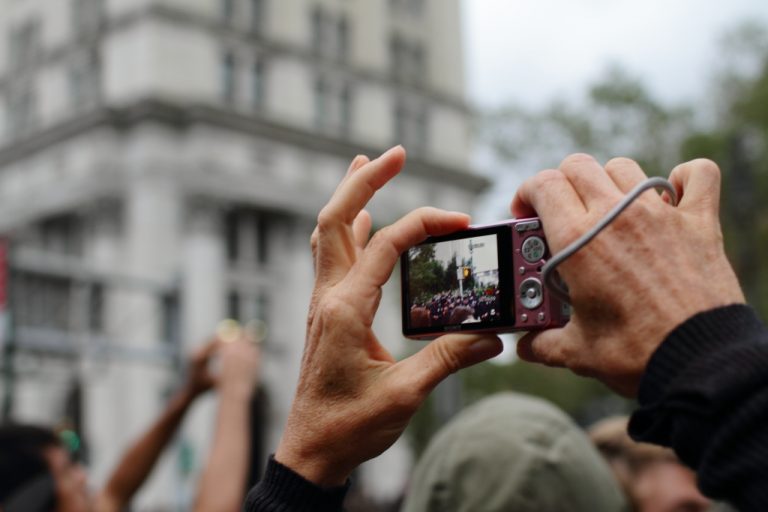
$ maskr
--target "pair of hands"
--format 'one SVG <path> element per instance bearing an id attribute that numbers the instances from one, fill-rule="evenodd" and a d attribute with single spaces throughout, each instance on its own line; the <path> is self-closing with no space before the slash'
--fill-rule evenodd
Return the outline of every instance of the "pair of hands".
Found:
<path id="1" fill-rule="evenodd" d="M 233 341 L 225 341 L 215 338 L 195 350 L 189 358 L 187 366 L 187 376 L 182 390 L 189 398 L 193 399 L 215 387 L 222 393 L 235 393 L 247 396 L 251 395 L 258 380 L 259 373 L 260 353 L 258 347 L 246 338 L 242 337 Z M 216 358 L 220 359 L 217 371 L 212 370 L 212 361 Z"/>
<path id="2" fill-rule="evenodd" d="M 397 146 L 373 161 L 357 156 L 327 206 L 320 213 L 312 240 L 316 277 L 307 326 L 307 337 L 297 394 L 275 458 L 314 483 L 325 486 L 341 485 L 356 466 L 386 450 L 398 438 L 428 393 L 450 373 L 497 355 L 503 347 L 495 336 L 451 334 L 441 337 L 411 357 L 397 363 L 381 345 L 370 328 L 381 297 L 381 291 L 401 253 L 430 235 L 441 235 L 469 227 L 468 215 L 429 208 L 417 209 L 368 239 L 372 219 L 363 209 L 375 192 L 398 173 L 406 160 L 404 150 Z M 720 173 L 715 164 L 700 159 L 674 168 L 670 178 L 681 199 L 676 208 L 657 195 L 647 192 L 593 241 L 558 268 L 569 288 L 575 309 L 571 321 L 563 328 L 528 334 L 518 344 L 518 354 L 525 360 L 569 368 L 580 374 L 595 376 L 624 395 L 634 395 L 649 358 L 668 332 L 691 315 L 717 306 L 745 301 L 724 252 L 718 217 Z M 603 167 L 588 155 L 572 155 L 558 169 L 545 171 L 524 183 L 512 202 L 512 214 L 519 218 L 540 215 L 551 251 L 556 253 L 589 229 L 646 175 L 635 162 L 627 159 L 615 159 Z"/>

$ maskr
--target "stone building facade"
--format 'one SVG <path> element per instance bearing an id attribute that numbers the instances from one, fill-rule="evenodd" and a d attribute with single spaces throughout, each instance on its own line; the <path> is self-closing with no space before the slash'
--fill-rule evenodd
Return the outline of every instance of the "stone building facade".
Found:
<path id="1" fill-rule="evenodd" d="M 208 337 L 221 317 L 262 318 L 269 326 L 262 377 L 266 406 L 262 452 L 274 450 L 292 398 L 303 344 L 304 322 L 313 277 L 308 241 L 317 214 L 356 154 L 376 155 L 399 142 L 410 152 L 406 169 L 370 205 L 375 225 L 383 226 L 413 208 L 426 205 L 469 211 L 487 181 L 471 170 L 469 110 L 465 102 L 460 0 L 0 0 L 0 233 L 9 242 L 11 332 L 3 346 L 4 371 L 0 386 L 5 413 L 19 420 L 76 428 L 85 443 L 93 482 L 101 483 L 127 443 L 147 426 L 179 379 L 181 356 Z M 138 510 L 177 509 L 187 504 L 211 434 L 215 397 L 200 402 L 138 500 Z M 403 444 L 361 470 L 362 485 L 373 496 L 385 500 L 400 492 L 410 459 Z M 376 327 L 395 355 L 406 349 L 400 331 L 398 287 L 388 284 Z"/>

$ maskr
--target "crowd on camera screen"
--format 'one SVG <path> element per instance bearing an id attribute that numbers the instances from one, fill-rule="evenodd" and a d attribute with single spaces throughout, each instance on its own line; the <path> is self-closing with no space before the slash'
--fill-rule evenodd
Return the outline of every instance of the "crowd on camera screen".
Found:
<path id="1" fill-rule="evenodd" d="M 442 292 L 436 294 L 426 302 L 414 302 L 411 308 L 411 327 L 421 327 L 479 322 L 487 321 L 499 317 L 500 313 L 499 290 L 493 286 L 485 289 L 475 289 L 467 291 L 463 295 L 457 290 Z"/>

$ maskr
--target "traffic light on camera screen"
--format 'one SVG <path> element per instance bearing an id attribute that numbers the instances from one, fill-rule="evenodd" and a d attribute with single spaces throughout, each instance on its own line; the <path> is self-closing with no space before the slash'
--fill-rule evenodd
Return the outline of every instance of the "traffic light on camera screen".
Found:
<path id="1" fill-rule="evenodd" d="M 470 267 L 465 266 L 465 267 L 462 268 L 463 274 L 463 278 L 465 279 L 469 279 L 471 276 L 472 272 Z"/>

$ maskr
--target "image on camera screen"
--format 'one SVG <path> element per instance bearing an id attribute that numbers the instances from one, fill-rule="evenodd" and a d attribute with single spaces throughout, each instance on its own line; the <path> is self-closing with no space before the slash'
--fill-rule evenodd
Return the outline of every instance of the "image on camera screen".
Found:
<path id="1" fill-rule="evenodd" d="M 486 322 L 499 320 L 501 315 L 499 285 L 498 245 L 496 234 L 452 240 L 429 244 L 424 244 L 411 248 L 408 253 L 408 265 L 407 286 L 410 328 L 435 327 Z"/>

